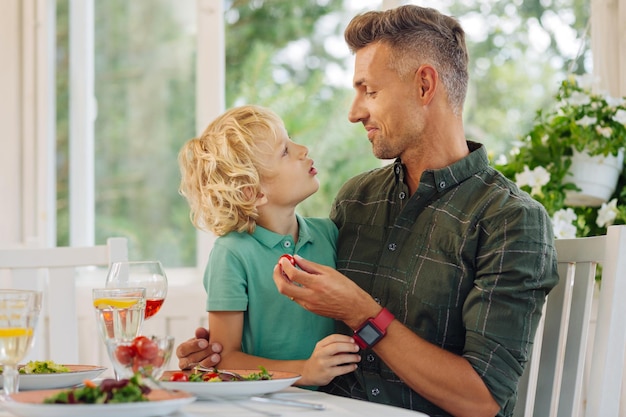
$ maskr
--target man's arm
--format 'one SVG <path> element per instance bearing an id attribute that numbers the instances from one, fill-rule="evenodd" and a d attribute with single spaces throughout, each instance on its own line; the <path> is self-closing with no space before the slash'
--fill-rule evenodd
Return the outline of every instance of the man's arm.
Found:
<path id="1" fill-rule="evenodd" d="M 495 416 L 500 408 L 490 393 L 483 381 L 466 359 L 442 349 L 422 339 L 398 321 L 394 320 L 387 329 L 387 334 L 373 349 L 387 365 L 410 387 L 428 400 L 456 416 L 463 417 Z M 282 276 L 278 266 L 274 271 L 274 280 L 280 293 L 290 297 L 307 309 L 318 314 L 342 320 L 354 330 L 368 319 L 377 315 L 381 308 L 371 296 L 346 277 L 331 268 L 313 263 L 297 257 L 297 263 L 301 270 L 294 267 L 287 261 L 281 259 L 280 266 L 289 279 L 301 286 L 291 284 Z"/>

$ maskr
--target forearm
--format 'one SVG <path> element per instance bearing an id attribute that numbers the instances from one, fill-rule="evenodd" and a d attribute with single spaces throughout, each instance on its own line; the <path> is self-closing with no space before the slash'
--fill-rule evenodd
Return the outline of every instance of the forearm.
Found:
<path id="1" fill-rule="evenodd" d="M 496 415 L 500 408 L 491 395 L 483 381 L 466 359 L 438 347 L 420 338 L 395 319 L 388 328 L 387 335 L 374 347 L 374 351 L 408 386 L 433 403 L 457 417 L 469 416 L 473 417 L 488 416 L 492 417 Z"/>

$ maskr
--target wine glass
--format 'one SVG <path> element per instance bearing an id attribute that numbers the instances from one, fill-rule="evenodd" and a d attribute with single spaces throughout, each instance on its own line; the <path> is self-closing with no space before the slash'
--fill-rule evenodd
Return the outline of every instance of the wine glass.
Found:
<path id="1" fill-rule="evenodd" d="M 3 367 L 3 389 L 5 394 L 9 395 L 18 391 L 19 383 L 19 376 L 17 365 L 25 356 L 32 345 L 34 333 L 41 308 L 42 293 L 38 291 L 4 289 L 0 289 L 0 363 Z"/>
<path id="2" fill-rule="evenodd" d="M 162 306 L 168 290 L 168 281 L 164 269 L 159 261 L 124 261 L 122 262 L 114 262 L 111 266 L 107 275 L 105 286 L 109 288 L 142 287 L 146 290 L 146 298 L 145 319 L 147 320 L 156 314 Z"/>

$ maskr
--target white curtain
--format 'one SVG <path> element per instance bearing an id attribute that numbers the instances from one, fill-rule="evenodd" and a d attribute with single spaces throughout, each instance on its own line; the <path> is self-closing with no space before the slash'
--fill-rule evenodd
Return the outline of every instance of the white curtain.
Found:
<path id="1" fill-rule="evenodd" d="M 591 0 L 591 37 L 593 56 L 593 74 L 599 78 L 599 86 L 601 90 L 607 92 L 614 97 L 626 97 L 626 0 Z M 622 381 L 622 395 L 619 416 L 626 417 L 626 381 Z"/>
<path id="2" fill-rule="evenodd" d="M 591 37 L 593 56 L 593 72 L 595 76 L 599 77 L 600 89 L 607 92 L 614 97 L 626 97 L 626 0 L 591 0 Z"/>

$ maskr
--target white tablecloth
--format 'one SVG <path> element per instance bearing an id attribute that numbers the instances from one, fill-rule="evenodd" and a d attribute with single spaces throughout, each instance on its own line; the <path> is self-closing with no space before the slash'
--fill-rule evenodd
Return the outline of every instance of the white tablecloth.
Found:
<path id="1" fill-rule="evenodd" d="M 214 401 L 197 401 L 183 408 L 181 412 L 172 415 L 172 417 L 191 417 L 212 415 L 217 416 L 240 417 L 253 417 L 273 414 L 277 416 L 288 417 L 292 416 L 297 417 L 301 416 L 320 417 L 332 416 L 377 417 L 400 417 L 404 416 L 411 417 L 429 417 L 422 413 L 405 409 L 341 397 L 318 392 L 291 387 L 272 395 L 272 397 L 317 403 L 325 405 L 325 410 L 317 410 L 272 404 L 260 403 L 246 399 Z"/>

